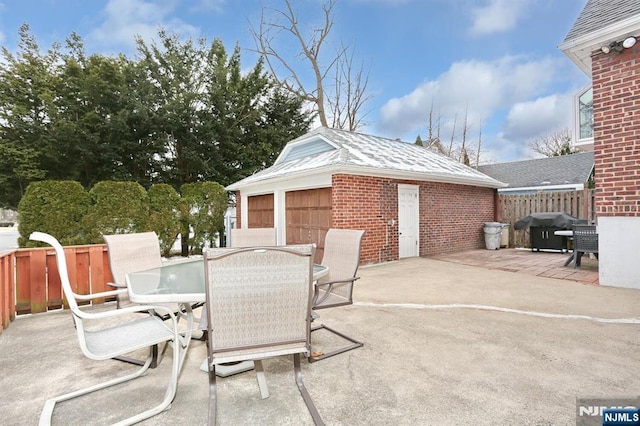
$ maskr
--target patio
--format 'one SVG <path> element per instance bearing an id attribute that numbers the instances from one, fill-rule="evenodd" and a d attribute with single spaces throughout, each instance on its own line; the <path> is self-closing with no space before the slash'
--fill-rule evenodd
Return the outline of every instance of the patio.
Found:
<path id="1" fill-rule="evenodd" d="M 576 424 L 576 398 L 635 396 L 640 378 L 637 307 L 640 295 L 636 290 L 585 285 L 573 280 L 543 277 L 546 272 L 508 271 L 506 266 L 486 267 L 491 261 L 501 263 L 496 256 L 512 255 L 511 250 L 482 251 L 447 257 L 449 261 L 431 258 L 416 258 L 360 269 L 355 295 L 356 305 L 322 311 L 320 320 L 366 342 L 364 347 L 314 364 L 303 363 L 304 380 L 326 424 L 378 424 Z M 2 424 L 36 424 L 45 399 L 133 368 L 118 361 L 89 361 L 80 354 L 69 312 L 56 312 L 17 318 L 0 336 L 0 386 L 3 390 Z M 313 424 L 296 387 L 288 358 L 264 361 L 271 397 L 261 401 L 253 372 L 219 380 L 218 424 Z M 117 420 L 162 397 L 169 374 L 169 359 L 144 377 L 102 393 L 59 404 L 53 416 L 57 424 L 102 424 Z M 207 418 L 208 378 L 198 368 L 205 355 L 204 342 L 192 341 L 172 408 L 142 424 L 204 424 Z M 523 252 L 513 254 L 562 264 L 568 254 Z M 314 349 L 330 343 L 322 335 L 313 336 Z M 484 257 L 484 266 L 463 264 Z"/>

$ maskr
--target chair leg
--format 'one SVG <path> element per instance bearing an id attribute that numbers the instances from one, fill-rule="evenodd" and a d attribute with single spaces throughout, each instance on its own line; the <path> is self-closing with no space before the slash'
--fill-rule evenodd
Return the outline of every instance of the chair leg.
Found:
<path id="1" fill-rule="evenodd" d="M 263 365 L 261 360 L 254 360 L 254 366 L 258 383 L 260 389 L 261 397 L 262 399 L 266 399 L 270 396 L 264 372 Z"/>
<path id="2" fill-rule="evenodd" d="M 142 360 L 126 356 L 117 356 L 112 359 L 132 364 L 141 366 L 145 364 L 145 360 Z M 152 345 L 152 360 L 150 364 L 149 368 L 153 369 L 156 368 L 159 363 L 158 360 L 158 345 Z M 165 344 L 165 348 L 163 351 L 167 349 Z"/>
<path id="3" fill-rule="evenodd" d="M 300 355 L 301 354 L 297 353 L 293 355 L 294 357 L 294 364 L 295 378 L 297 386 L 310 413 L 316 426 L 325 425 L 312 399 L 303 382 L 300 361 Z"/>
<path id="4" fill-rule="evenodd" d="M 581 258 L 583 253 L 578 251 L 579 252 L 575 252 L 574 250 L 575 257 L 574 262 L 574 269 L 580 266 L 581 262 Z"/>
<path id="5" fill-rule="evenodd" d="M 111 380 L 50 399 L 46 401 L 39 421 L 39 425 L 47 425 L 51 424 L 51 420 L 56 403 L 68 400 L 100 390 L 132 380 L 144 374 L 150 367 L 153 356 L 153 352 L 151 348 L 146 361 L 141 368 L 130 374 L 116 378 Z M 181 365 L 181 352 L 183 352 L 180 342 L 174 342 L 174 358 L 170 382 L 165 393 L 165 397 L 160 404 L 146 411 L 116 423 L 118 425 L 130 425 L 139 422 L 163 411 L 169 407 L 175 396 L 177 388 L 177 383 L 179 372 Z"/>
<path id="6" fill-rule="evenodd" d="M 208 421 L 208 425 L 212 426 L 216 424 L 216 408 L 217 404 L 216 383 L 216 379 L 215 364 L 209 370 L 209 398 Z"/>
<path id="7" fill-rule="evenodd" d="M 311 332 L 318 331 L 316 330 L 324 329 L 334 334 L 339 336 L 348 341 L 352 343 L 352 344 L 336 350 L 316 356 L 310 355 L 307 360 L 311 363 L 340 354 L 363 346 L 363 343 L 352 338 L 325 325 L 321 323 L 321 325 L 312 327 Z"/>

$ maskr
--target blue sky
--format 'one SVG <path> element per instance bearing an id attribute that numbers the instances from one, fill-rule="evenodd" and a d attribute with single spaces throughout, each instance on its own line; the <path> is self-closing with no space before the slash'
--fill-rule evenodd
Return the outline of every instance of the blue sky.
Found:
<path id="1" fill-rule="evenodd" d="M 334 25 L 327 46 L 329 53 L 342 42 L 353 48 L 354 59 L 369 68 L 369 92 L 373 99 L 367 104 L 366 126 L 362 132 L 414 142 L 417 135 L 426 138 L 430 108 L 440 120 L 440 137 L 446 145 L 453 135 L 459 141 L 465 110 L 468 123 L 467 141 L 476 146 L 481 132 L 482 146 L 481 163 L 492 163 L 526 159 L 536 156 L 528 147 L 530 140 L 571 124 L 573 94 L 588 82 L 587 77 L 557 49 L 587 0 L 337 0 Z M 89 52 L 135 54 L 134 38 L 136 34 L 151 42 L 159 27 L 186 37 L 222 38 L 229 52 L 237 43 L 242 49 L 243 66 L 252 67 L 257 57 L 249 50 L 255 46 L 251 36 L 249 22 L 257 26 L 261 7 L 282 7 L 281 0 L 0 0 L 0 45 L 15 52 L 19 25 L 28 22 L 43 51 L 56 41 L 62 42 L 73 30 L 82 37 Z M 321 0 L 297 0 L 295 4 L 307 29 L 320 19 Z M 455 118 L 457 131 L 452 132 Z"/>

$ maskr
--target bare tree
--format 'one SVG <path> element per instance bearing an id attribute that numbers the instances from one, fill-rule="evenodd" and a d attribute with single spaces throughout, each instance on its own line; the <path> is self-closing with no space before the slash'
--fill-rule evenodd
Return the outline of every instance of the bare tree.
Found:
<path id="1" fill-rule="evenodd" d="M 467 136 L 469 130 L 468 117 L 468 109 L 466 106 L 465 111 L 462 133 L 462 139 L 459 159 L 457 160 L 469 166 L 469 158 L 466 146 L 466 142 Z"/>
<path id="2" fill-rule="evenodd" d="M 572 146 L 572 136 L 570 130 L 566 128 L 553 130 L 544 135 L 534 139 L 530 142 L 529 147 L 535 152 L 548 157 L 558 156 L 572 154 L 578 152 L 578 150 Z"/>
<path id="3" fill-rule="evenodd" d="M 323 21 L 321 25 L 312 29 L 310 35 L 305 37 L 302 30 L 306 26 L 299 20 L 298 11 L 292 6 L 293 0 L 284 0 L 284 8 L 262 8 L 260 22 L 257 28 L 250 24 L 253 37 L 256 44 L 256 52 L 262 56 L 275 79 L 280 86 L 312 103 L 322 126 L 335 127 L 354 131 L 363 124 L 362 119 L 366 114 L 363 110 L 364 105 L 372 98 L 367 94 L 368 76 L 362 63 L 358 68 L 353 61 L 353 53 L 349 47 L 342 44 L 333 55 L 322 55 L 330 32 L 334 23 L 334 8 L 337 0 L 326 0 L 322 6 Z M 276 47 L 276 41 L 279 36 L 293 38 L 295 44 L 301 48 L 296 57 L 302 57 L 307 66 L 302 66 L 285 55 L 285 51 Z M 304 75 L 310 71 L 313 76 L 313 84 L 305 86 Z M 333 93 L 329 88 L 330 83 L 334 84 Z M 269 12 L 267 17 L 265 11 Z"/>
<path id="4" fill-rule="evenodd" d="M 481 121 L 480 126 L 478 138 L 477 153 L 475 161 L 475 168 L 478 168 L 480 159 L 481 148 L 482 144 L 482 123 Z"/>
<path id="5" fill-rule="evenodd" d="M 456 128 L 458 124 L 458 113 L 454 114 L 452 123 L 451 136 L 449 142 L 448 148 L 445 148 L 440 139 L 440 125 L 441 117 L 438 113 L 437 124 L 434 124 L 434 120 L 433 103 L 429 112 L 427 132 L 426 140 L 423 142 L 419 135 L 415 143 L 433 151 L 438 152 L 464 164 L 477 166 L 481 163 L 482 133 L 482 122 L 480 126 L 478 138 L 477 150 L 471 147 L 471 141 L 469 140 L 471 125 L 468 118 L 468 108 L 465 108 L 464 116 L 461 133 L 459 137 L 456 136 Z M 434 130 L 437 131 L 437 136 L 434 136 Z"/>
<path id="6" fill-rule="evenodd" d="M 452 156 L 454 147 L 453 148 L 454 141 L 456 124 L 457 120 L 457 112 L 454 116 L 453 124 L 450 142 L 448 150 L 447 155 L 451 157 Z"/>

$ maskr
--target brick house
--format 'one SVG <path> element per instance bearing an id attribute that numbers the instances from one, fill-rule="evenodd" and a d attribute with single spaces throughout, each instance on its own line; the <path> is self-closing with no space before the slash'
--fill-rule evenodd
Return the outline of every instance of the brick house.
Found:
<path id="1" fill-rule="evenodd" d="M 278 243 L 295 244 L 311 242 L 318 244 L 318 260 L 322 254 L 324 236 L 329 228 L 364 229 L 366 233 L 362 245 L 361 263 L 366 264 L 484 247 L 483 223 L 495 220 L 496 189 L 504 184 L 456 161 L 416 145 L 395 140 L 341 130 L 320 127 L 288 143 L 280 154 L 273 166 L 228 186 L 227 190 L 236 192 L 236 218 L 238 227 L 276 227 Z"/>
<path id="2" fill-rule="evenodd" d="M 594 151 L 596 197 L 595 201 L 599 239 L 599 281 L 601 285 L 640 288 L 640 252 L 637 247 L 640 234 L 640 45 L 637 38 L 640 34 L 640 3 L 636 0 L 588 0 L 585 6 L 559 48 L 583 71 L 591 78 L 592 84 L 577 93 L 575 105 L 576 129 L 575 145 L 581 148 Z"/>

